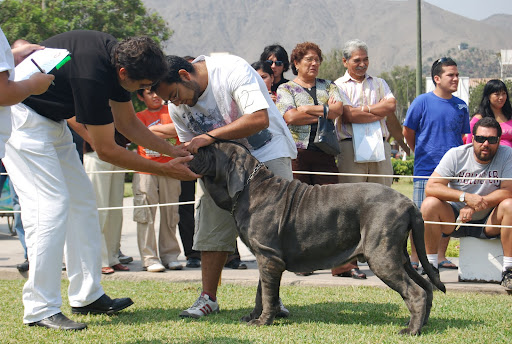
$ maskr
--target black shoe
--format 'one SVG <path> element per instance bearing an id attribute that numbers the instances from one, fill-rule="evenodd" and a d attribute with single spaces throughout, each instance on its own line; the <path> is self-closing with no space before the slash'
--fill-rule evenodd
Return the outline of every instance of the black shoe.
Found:
<path id="1" fill-rule="evenodd" d="M 121 264 L 127 264 L 133 262 L 133 257 L 124 255 L 119 249 L 118 258 Z"/>
<path id="2" fill-rule="evenodd" d="M 186 267 L 189 268 L 200 268 L 201 266 L 201 260 L 198 258 L 191 258 L 187 259 Z"/>
<path id="3" fill-rule="evenodd" d="M 29 262 L 27 258 L 23 263 L 17 265 L 17 268 L 19 272 L 25 272 L 29 270 Z"/>
<path id="4" fill-rule="evenodd" d="M 71 330 L 82 330 L 88 327 L 85 323 L 80 323 L 72 321 L 61 313 L 56 314 L 36 322 L 29 323 L 28 326 L 38 326 L 52 329 Z"/>
<path id="5" fill-rule="evenodd" d="M 247 266 L 244 262 L 243 264 L 239 258 L 234 258 L 236 259 L 233 259 L 229 262 L 224 265 L 226 267 L 233 269 L 247 269 Z"/>
<path id="6" fill-rule="evenodd" d="M 120 298 L 112 299 L 105 294 L 104 294 L 98 299 L 89 305 L 82 307 L 72 307 L 72 314 L 105 314 L 109 315 L 114 314 L 132 305 L 133 301 L 129 298 Z"/>

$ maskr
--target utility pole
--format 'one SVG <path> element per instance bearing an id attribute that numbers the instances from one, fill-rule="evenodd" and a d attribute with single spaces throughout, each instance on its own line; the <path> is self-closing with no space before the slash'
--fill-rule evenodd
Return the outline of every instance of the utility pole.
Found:
<path id="1" fill-rule="evenodd" d="M 417 0 L 417 54 L 416 77 L 416 96 L 419 96 L 422 92 L 422 50 L 421 27 L 421 0 Z"/>

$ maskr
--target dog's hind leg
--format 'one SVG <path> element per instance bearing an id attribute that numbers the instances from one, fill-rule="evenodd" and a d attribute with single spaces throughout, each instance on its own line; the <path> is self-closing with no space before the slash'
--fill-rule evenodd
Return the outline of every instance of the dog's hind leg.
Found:
<path id="1" fill-rule="evenodd" d="M 279 301 L 279 293 L 281 278 L 284 271 L 285 265 L 283 261 L 276 257 L 269 258 L 261 256 L 256 256 L 260 274 L 260 278 L 256 300 L 256 306 L 249 316 L 252 319 L 248 321 L 248 325 L 271 325 L 275 317 L 280 310 Z M 259 313 L 260 313 L 258 318 L 254 317 Z"/>
<path id="2" fill-rule="evenodd" d="M 412 267 L 410 263 L 409 258 L 406 247 L 405 246 L 405 251 L 406 263 L 403 265 L 408 275 L 420 286 L 425 290 L 427 296 L 426 303 L 426 312 L 423 324 L 424 327 L 428 322 L 429 318 L 433 300 L 433 288 L 431 283 L 426 279 L 419 275 L 417 271 Z"/>
<path id="3" fill-rule="evenodd" d="M 424 321 L 426 315 L 428 298 L 427 293 L 413 278 L 411 278 L 405 268 L 397 257 L 388 255 L 387 257 L 377 254 L 378 260 L 368 262 L 371 269 L 383 282 L 391 288 L 399 293 L 405 302 L 411 314 L 408 328 L 401 330 L 399 334 L 405 334 L 416 335 L 420 334 Z"/>
<path id="4" fill-rule="evenodd" d="M 241 318 L 243 319 L 240 320 L 247 322 L 251 321 L 251 320 L 259 318 L 263 310 L 261 292 L 261 280 L 260 278 L 258 285 L 255 301 L 255 306 L 251 313 Z"/>

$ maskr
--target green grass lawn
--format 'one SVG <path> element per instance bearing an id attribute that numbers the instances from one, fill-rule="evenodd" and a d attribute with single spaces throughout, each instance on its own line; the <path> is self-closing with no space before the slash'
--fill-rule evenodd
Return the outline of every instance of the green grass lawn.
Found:
<path id="1" fill-rule="evenodd" d="M 219 290 L 221 313 L 198 320 L 180 319 L 178 315 L 181 310 L 190 306 L 198 296 L 199 284 L 172 283 L 148 281 L 140 282 L 106 281 L 102 284 L 111 297 L 130 297 L 136 302 L 133 306 L 115 316 L 71 315 L 66 292 L 67 282 L 63 282 L 62 292 L 65 302 L 62 311 L 74 320 L 89 323 L 89 329 L 79 332 L 64 332 L 26 326 L 22 324 L 23 309 L 20 295 L 24 280 L 0 281 L 2 316 L 0 320 L 0 336 L 2 343 L 430 343 L 512 343 L 512 329 L 510 325 L 510 310 L 512 306 L 512 298 L 506 296 L 468 293 L 434 294 L 434 304 L 429 323 L 424 329 L 422 336 L 413 338 L 397 334 L 409 317 L 409 313 L 399 295 L 393 290 L 367 287 L 319 287 L 285 286 L 281 288 L 282 299 L 291 312 L 290 318 L 276 320 L 272 326 L 249 327 L 238 320 L 252 309 L 256 287 L 223 284 Z"/>

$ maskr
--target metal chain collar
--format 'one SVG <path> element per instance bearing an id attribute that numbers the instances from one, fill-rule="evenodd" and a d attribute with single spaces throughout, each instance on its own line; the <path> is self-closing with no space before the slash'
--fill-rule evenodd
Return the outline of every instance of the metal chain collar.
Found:
<path id="1" fill-rule="evenodd" d="M 240 192 L 238 192 L 233 203 L 231 214 L 233 216 L 237 203 L 239 196 L 241 193 L 254 177 L 256 174 L 261 168 L 261 167 L 265 166 L 264 163 L 260 162 L 259 162 L 257 166 L 255 167 L 253 171 L 248 178 L 243 188 Z"/>

